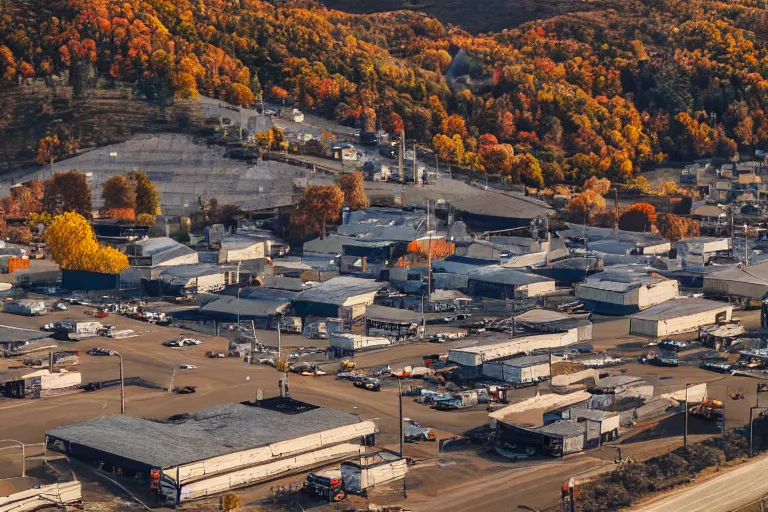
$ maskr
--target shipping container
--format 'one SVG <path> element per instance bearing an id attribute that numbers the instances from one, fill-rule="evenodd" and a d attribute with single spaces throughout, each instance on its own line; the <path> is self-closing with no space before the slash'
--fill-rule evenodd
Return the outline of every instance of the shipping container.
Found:
<path id="1" fill-rule="evenodd" d="M 388 346 L 392 343 L 388 338 L 367 336 L 352 334 L 332 334 L 330 337 L 330 346 L 348 350 L 363 350 Z"/>

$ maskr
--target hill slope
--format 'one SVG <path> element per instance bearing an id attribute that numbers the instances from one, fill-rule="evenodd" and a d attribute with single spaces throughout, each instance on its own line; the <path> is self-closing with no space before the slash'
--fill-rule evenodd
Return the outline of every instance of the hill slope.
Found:
<path id="1" fill-rule="evenodd" d="M 364 15 L 330 11 L 312 0 L 175 0 L 6 0 L 4 16 L 0 18 L 0 86 L 8 90 L 25 82 L 52 86 L 57 76 L 70 83 L 73 104 L 80 105 L 103 83 L 106 88 L 124 82 L 157 109 L 202 94 L 249 106 L 261 92 L 274 99 L 292 99 L 298 106 L 368 130 L 380 127 L 392 133 L 404 128 L 410 137 L 432 142 L 440 157 L 467 168 L 497 172 L 535 186 L 571 180 L 582 181 L 593 174 L 627 181 L 643 166 L 669 158 L 682 160 L 711 155 L 728 156 L 768 144 L 768 12 L 753 0 L 737 0 L 727 3 L 705 0 L 650 0 L 609 4 L 584 4 L 597 9 L 540 20 L 497 33 L 474 35 L 417 12 L 401 11 Z M 60 147 L 53 147 L 54 157 L 63 156 L 77 139 L 84 140 L 94 128 L 71 126 L 64 117 L 61 123 L 40 124 L 46 135 L 59 136 Z M 11 131 L 20 122 L 27 131 L 31 117 L 13 113 L 4 120 Z M 482 14 L 481 1 L 470 5 Z"/>
<path id="2" fill-rule="evenodd" d="M 588 11 L 598 9 L 607 2 L 579 0 L 428 0 L 424 1 L 398 0 L 381 0 L 373 2 L 366 0 L 321 0 L 323 4 L 329 8 L 357 14 L 367 14 L 407 9 L 425 13 L 445 23 L 460 27 L 473 33 L 488 32 L 499 32 L 505 29 L 515 28 L 526 22 L 545 19 L 572 12 Z"/>

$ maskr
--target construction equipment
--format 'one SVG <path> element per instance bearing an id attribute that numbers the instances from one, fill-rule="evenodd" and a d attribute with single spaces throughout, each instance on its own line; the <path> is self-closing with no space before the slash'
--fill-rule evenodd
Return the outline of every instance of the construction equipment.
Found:
<path id="1" fill-rule="evenodd" d="M 356 368 L 356 364 L 354 361 L 348 360 L 343 360 L 340 365 L 339 372 L 347 372 L 352 370 Z"/>
<path id="2" fill-rule="evenodd" d="M 713 399 L 705 399 L 700 403 L 689 408 L 689 414 L 708 419 L 716 418 L 716 416 L 722 415 L 723 407 L 723 402 Z"/>

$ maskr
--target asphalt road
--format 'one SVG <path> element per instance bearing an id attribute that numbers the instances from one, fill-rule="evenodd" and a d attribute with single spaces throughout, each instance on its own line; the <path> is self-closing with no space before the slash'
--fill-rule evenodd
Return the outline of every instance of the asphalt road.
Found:
<path id="1" fill-rule="evenodd" d="M 768 469 L 768 458 L 762 458 L 755 461 L 686 489 L 670 496 L 655 500 L 645 505 L 635 508 L 639 512 L 676 512 L 684 510 L 688 512 L 730 512 L 758 500 L 768 494 L 768 480 L 764 477 Z"/>

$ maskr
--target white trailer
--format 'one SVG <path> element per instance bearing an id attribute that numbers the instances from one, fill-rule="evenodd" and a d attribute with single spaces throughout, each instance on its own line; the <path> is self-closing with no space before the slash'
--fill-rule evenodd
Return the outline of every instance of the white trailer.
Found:
<path id="1" fill-rule="evenodd" d="M 346 334 L 331 334 L 329 346 L 343 349 L 356 351 L 383 347 L 391 345 L 392 343 L 387 337 L 376 337 L 345 333 Z"/>

